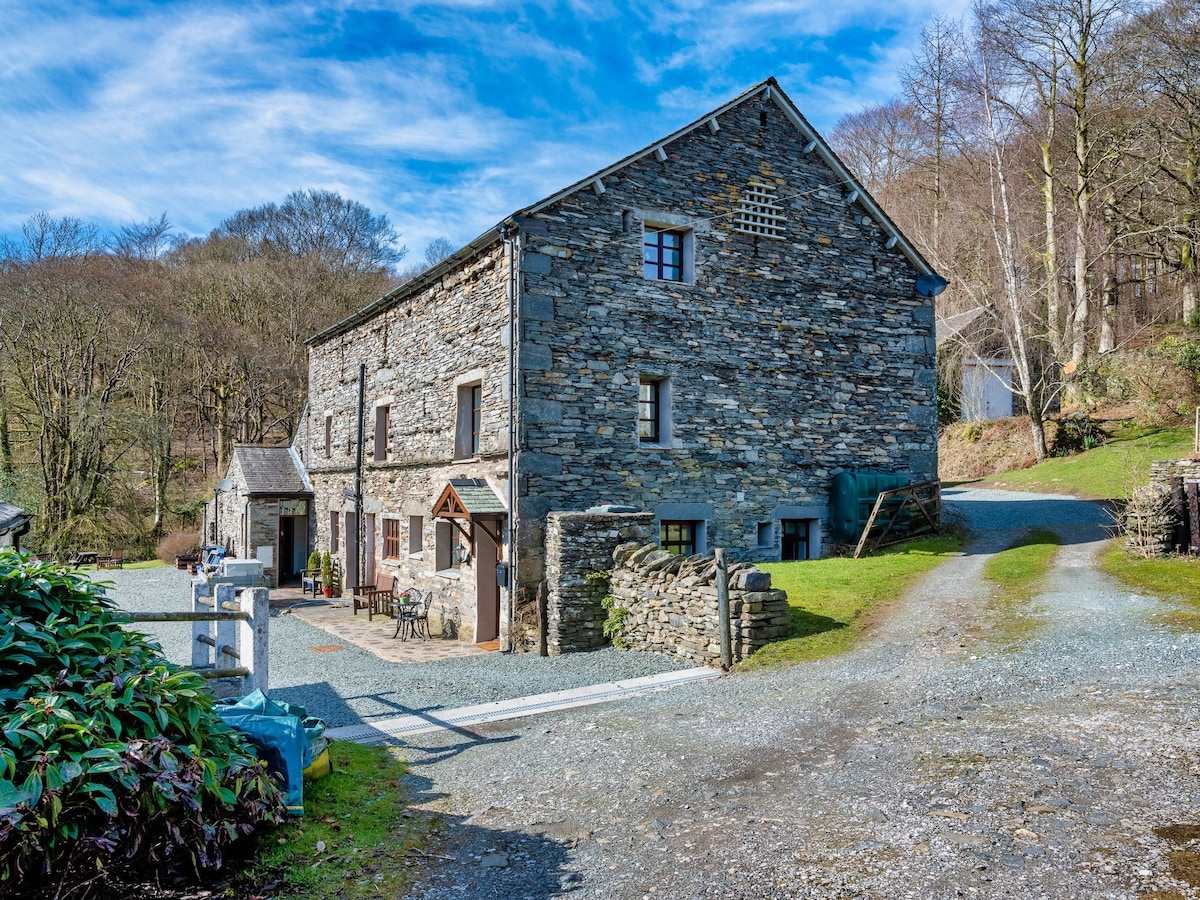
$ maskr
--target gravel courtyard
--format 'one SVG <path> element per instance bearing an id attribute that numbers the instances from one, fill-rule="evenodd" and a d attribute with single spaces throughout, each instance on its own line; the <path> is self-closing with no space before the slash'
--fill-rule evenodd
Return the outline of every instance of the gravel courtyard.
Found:
<path id="1" fill-rule="evenodd" d="M 410 898 L 664 898 L 1195 897 L 1200 869 L 1188 843 L 1200 834 L 1195 724 L 1200 636 L 1173 631 L 1154 620 L 1170 603 L 1132 593 L 1092 569 L 1108 516 L 1093 503 L 1006 492 L 952 491 L 945 498 L 971 522 L 979 539 L 964 554 L 927 577 L 877 629 L 864 648 L 841 658 L 769 674 L 748 673 L 616 703 L 414 738 L 407 746 L 413 802 L 431 813 L 438 831 L 428 850 L 447 860 L 422 860 L 423 877 Z M 1065 539 L 1038 605 L 1043 624 L 1012 636 L 998 629 L 980 573 L 988 554 L 1008 546 L 1021 529 L 1049 526 Z"/>

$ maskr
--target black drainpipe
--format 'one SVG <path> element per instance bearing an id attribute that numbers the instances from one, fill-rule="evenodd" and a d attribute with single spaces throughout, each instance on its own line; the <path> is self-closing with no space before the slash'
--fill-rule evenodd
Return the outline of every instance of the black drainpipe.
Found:
<path id="1" fill-rule="evenodd" d="M 356 524 L 356 558 L 355 587 L 362 584 L 363 580 L 364 531 L 365 527 L 362 505 L 363 435 L 364 431 L 365 399 L 365 364 L 360 363 L 358 383 L 357 424 L 357 445 L 354 490 L 354 497 Z"/>

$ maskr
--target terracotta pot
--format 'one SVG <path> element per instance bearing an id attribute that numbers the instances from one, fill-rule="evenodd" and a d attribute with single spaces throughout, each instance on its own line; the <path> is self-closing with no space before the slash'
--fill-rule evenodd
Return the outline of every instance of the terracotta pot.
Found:
<path id="1" fill-rule="evenodd" d="M 322 589 L 323 594 L 325 598 L 331 598 L 333 595 L 333 589 L 328 587 Z"/>

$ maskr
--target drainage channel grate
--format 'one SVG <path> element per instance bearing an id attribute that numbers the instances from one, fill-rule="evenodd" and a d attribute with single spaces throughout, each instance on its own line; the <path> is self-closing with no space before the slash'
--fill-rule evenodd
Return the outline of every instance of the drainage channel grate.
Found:
<path id="1" fill-rule="evenodd" d="M 442 715 L 409 715 L 372 724 L 349 726 L 329 730 L 325 733 L 331 738 L 366 744 L 377 743 L 402 736 L 522 717 L 538 713 L 593 704 L 716 677 L 719 673 L 711 669 L 699 668 L 600 685 L 588 688 L 557 692 L 451 710 Z"/>

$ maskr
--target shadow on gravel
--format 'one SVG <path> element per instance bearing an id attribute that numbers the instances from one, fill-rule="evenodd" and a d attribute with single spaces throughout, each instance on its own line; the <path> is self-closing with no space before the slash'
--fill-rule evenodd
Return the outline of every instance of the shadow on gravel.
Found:
<path id="1" fill-rule="evenodd" d="M 962 522 L 973 538 L 981 538 L 991 534 L 1010 532 L 1017 533 L 1040 529 L 1053 531 L 1064 544 L 1086 543 L 1097 540 L 1113 523 L 1109 505 L 1103 502 L 1054 497 L 1046 497 L 995 490 L 950 490 L 943 493 L 943 500 L 950 515 Z M 966 554 L 992 551 L 968 546 Z"/>
<path id="2" fill-rule="evenodd" d="M 530 832 L 488 828 L 483 821 L 493 812 L 490 807 L 468 816 L 431 815 L 431 834 L 424 854 L 423 873 L 405 895 L 412 900 L 453 897 L 474 900 L 501 898 L 526 898 L 536 900 L 567 895 L 581 886 L 581 877 L 567 868 L 571 852 L 576 843 L 591 836 L 574 833 L 555 834 L 555 823 L 537 823 Z M 410 771 L 404 780 L 410 806 L 419 806 L 441 799 L 444 795 L 432 790 L 432 780 Z"/>
<path id="3" fill-rule="evenodd" d="M 356 724 L 362 722 L 362 716 L 350 707 L 346 702 L 328 682 L 297 685 L 285 688 L 271 688 L 270 695 L 272 700 L 304 707 L 308 715 L 322 719 L 328 723 L 345 724 Z"/>

